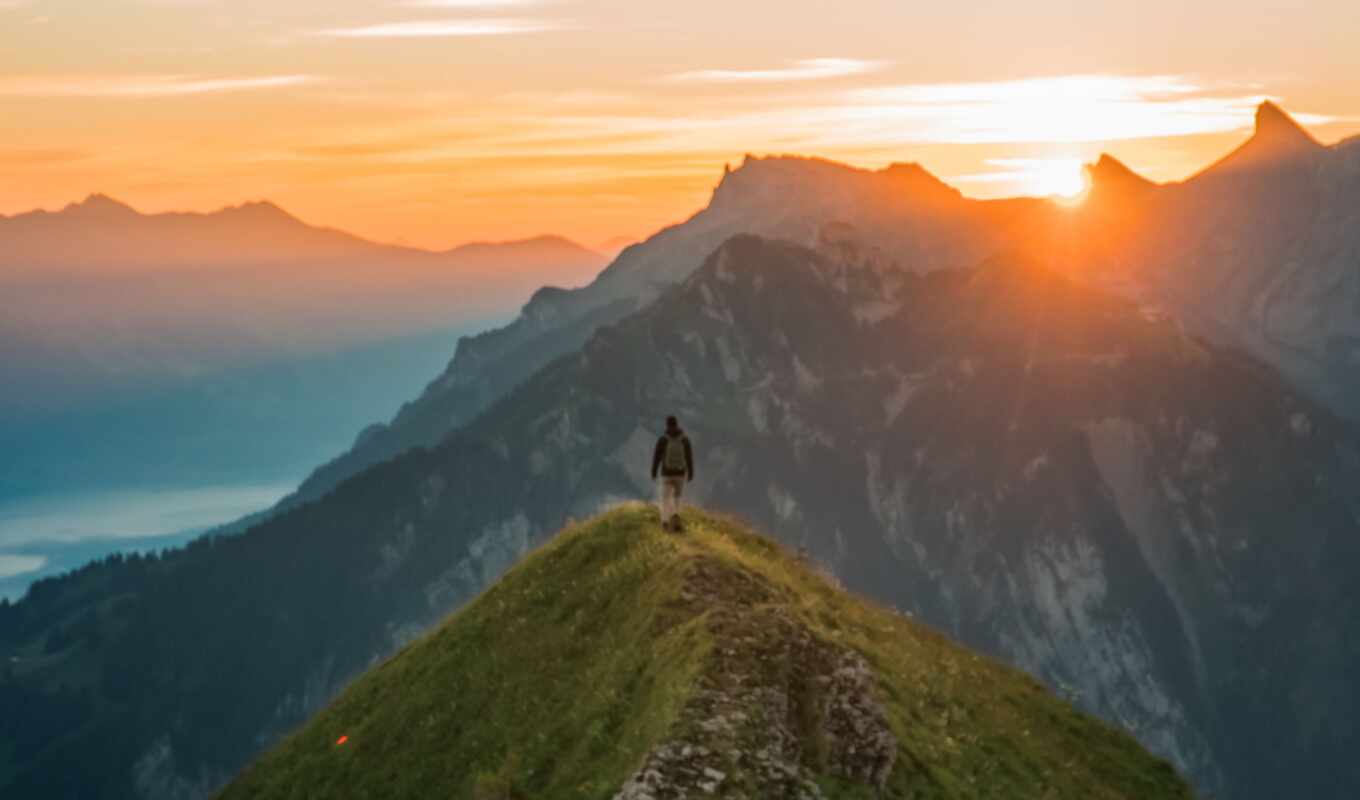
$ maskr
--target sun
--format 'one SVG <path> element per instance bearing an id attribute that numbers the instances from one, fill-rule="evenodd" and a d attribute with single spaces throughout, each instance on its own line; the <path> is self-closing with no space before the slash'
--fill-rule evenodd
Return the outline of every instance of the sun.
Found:
<path id="1" fill-rule="evenodd" d="M 1038 196 L 1048 197 L 1065 204 L 1079 203 L 1084 197 L 1089 186 L 1082 160 L 1074 158 L 1061 158 L 1059 159 L 1036 159 L 1030 162 L 1026 171 L 1026 179 L 1030 192 Z"/>

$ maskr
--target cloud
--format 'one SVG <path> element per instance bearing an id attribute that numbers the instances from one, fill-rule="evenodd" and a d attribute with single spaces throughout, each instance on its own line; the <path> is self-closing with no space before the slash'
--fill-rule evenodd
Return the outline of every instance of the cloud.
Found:
<path id="1" fill-rule="evenodd" d="M 666 81 L 678 83 L 774 83 L 828 79 L 863 74 L 883 68 L 887 64 L 883 62 L 846 58 L 815 58 L 796 61 L 787 67 L 777 68 L 742 70 L 724 69 L 712 69 L 683 72 L 667 76 Z"/>
<path id="2" fill-rule="evenodd" d="M 945 176 L 944 181 L 951 183 L 1018 183 L 1033 182 L 1035 178 L 1050 173 L 1055 169 L 1068 170 L 1075 174 L 1080 172 L 1083 162 L 1078 158 L 984 158 L 984 164 L 1002 169 L 986 172 Z"/>
<path id="3" fill-rule="evenodd" d="M 404 166 L 550 158 L 650 158 L 680 154 L 717 158 L 740 152 L 811 152 L 837 158 L 878 160 L 900 157 L 906 148 L 951 144 L 1100 143 L 1126 140 L 1240 132 L 1251 127 L 1260 87 L 1208 86 L 1181 77 L 1077 76 L 987 83 L 929 84 L 851 89 L 800 89 L 739 85 L 732 92 L 663 107 L 629 98 L 578 90 L 571 103 L 556 103 L 557 95 L 512 94 L 479 106 L 472 116 L 450 111 L 436 125 L 394 141 L 391 132 L 376 131 L 372 138 L 349 143 L 363 147 L 394 143 L 392 149 L 349 154 Z M 1012 162 L 990 164 L 983 177 L 964 176 L 965 181 L 985 185 L 1029 175 L 1041 164 Z M 1310 126 L 1328 118 L 1302 113 L 1300 121 Z"/>
<path id="4" fill-rule="evenodd" d="M 489 19 L 460 19 L 424 20 L 384 23 L 355 27 L 327 29 L 314 32 L 317 36 L 352 39 L 373 38 L 415 38 L 470 37 L 523 34 L 556 30 L 561 27 L 556 23 L 543 20 L 515 19 Z"/>
<path id="5" fill-rule="evenodd" d="M 37 571 L 43 568 L 46 564 L 48 559 L 44 556 L 36 555 L 20 555 L 0 554 L 0 578 L 6 578 Z"/>
<path id="6" fill-rule="evenodd" d="M 294 87 L 321 81 L 319 77 L 308 75 L 287 75 L 244 77 L 213 77 L 174 75 L 143 75 L 139 76 L 72 76 L 0 78 L 0 96 L 43 97 L 168 97 L 230 92 L 267 90 Z"/>
<path id="7" fill-rule="evenodd" d="M 1255 92 L 1259 87 L 1227 84 L 1205 85 L 1185 76 L 1070 75 L 1066 76 L 980 83 L 924 84 L 853 89 L 844 95 L 844 120 L 874 139 L 907 136 L 913 141 L 946 143 L 1059 142 L 1091 142 L 1220 133 L 1251 127 L 1255 108 L 1270 97 Z M 1332 118 L 1313 114 L 1297 114 L 1296 119 L 1305 124 L 1323 124 Z"/>

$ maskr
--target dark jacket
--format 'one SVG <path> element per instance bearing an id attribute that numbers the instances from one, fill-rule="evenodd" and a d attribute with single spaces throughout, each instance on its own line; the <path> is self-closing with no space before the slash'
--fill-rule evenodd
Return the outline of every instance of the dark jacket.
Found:
<path id="1" fill-rule="evenodd" d="M 655 447 L 651 467 L 651 476 L 654 481 L 659 471 L 666 477 L 673 477 L 686 476 L 688 480 L 692 481 L 694 476 L 694 462 L 690 440 L 681 429 L 674 432 L 678 434 L 683 444 L 686 464 L 686 469 L 682 472 L 672 472 L 662 469 L 669 433 L 660 437 Z"/>

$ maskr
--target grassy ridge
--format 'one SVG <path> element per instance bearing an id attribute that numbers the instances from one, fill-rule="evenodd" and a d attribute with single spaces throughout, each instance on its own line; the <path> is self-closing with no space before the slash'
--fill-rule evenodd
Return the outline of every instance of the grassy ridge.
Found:
<path id="1" fill-rule="evenodd" d="M 1190 792 L 1169 765 L 1146 754 L 1131 738 L 1071 709 L 1029 677 L 965 650 L 915 622 L 844 593 L 766 539 L 720 517 L 693 513 L 687 532 L 677 537 L 660 531 L 654 510 L 641 505 L 624 507 L 566 530 L 436 631 L 362 677 L 325 711 L 242 774 L 222 795 L 226 798 L 348 797 L 353 798 L 476 797 L 609 798 L 671 730 L 718 642 L 701 606 L 679 601 L 693 563 L 715 558 L 744 580 L 755 579 L 817 638 L 859 651 L 874 669 L 899 753 L 885 794 L 896 797 L 995 797 L 1128 798 L 1190 797 Z M 866 787 L 845 785 L 826 775 L 819 783 L 828 797 L 870 796 Z"/>

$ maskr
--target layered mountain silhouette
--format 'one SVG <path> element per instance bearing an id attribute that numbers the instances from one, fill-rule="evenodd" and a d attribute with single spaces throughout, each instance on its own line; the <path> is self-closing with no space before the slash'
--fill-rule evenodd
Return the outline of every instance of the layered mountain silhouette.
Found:
<path id="1" fill-rule="evenodd" d="M 173 213 L 145 215 L 107 196 L 95 195 L 56 212 L 37 211 L 0 219 L 0 332 L 3 336 L 3 378 L 10 389 L 0 401 L 0 414 L 65 407 L 93 394 L 159 383 L 285 356 L 317 352 L 497 318 L 511 312 L 543 284 L 571 286 L 586 283 L 605 265 L 603 257 L 557 236 L 498 244 L 473 244 L 438 253 L 372 243 L 338 231 L 309 226 L 269 202 L 250 203 L 207 214 Z"/>
<path id="2" fill-rule="evenodd" d="M 1131 738 L 1069 709 L 1029 678 L 957 647 L 918 623 L 848 595 L 812 567 L 729 519 L 692 515 L 683 538 L 662 533 L 654 510 L 634 504 L 575 526 L 529 558 L 439 629 L 364 676 L 308 725 L 246 771 L 221 795 L 225 798 L 388 796 L 643 798 L 709 796 L 848 798 L 869 796 L 1115 798 L 1188 798 L 1191 792 L 1170 766 L 1143 753 Z"/>
<path id="3" fill-rule="evenodd" d="M 580 285 L 602 269 L 606 259 L 557 236 L 515 242 L 471 244 L 438 253 L 375 244 L 338 231 L 309 226 L 270 203 L 251 203 L 208 214 L 145 214 L 98 194 L 64 209 L 0 218 L 0 449 L 0 497 L 53 492 L 69 493 L 97 487 L 295 481 L 321 461 L 345 450 L 364 427 L 390 415 L 439 369 L 429 353 L 445 359 L 457 337 L 509 318 L 542 284 Z"/>
<path id="4" fill-rule="evenodd" d="M 1034 200 L 972 202 L 912 165 L 871 172 L 804 158 L 751 159 L 725 176 L 706 210 L 626 251 L 587 288 L 539 291 L 512 325 L 461 342 L 449 369 L 393 421 L 314 476 L 297 498 L 240 536 L 208 539 L 160 558 L 115 559 L 37 586 L 25 601 L 0 611 L 0 641 L 21 659 L 4 688 L 6 702 L 81 724 L 9 731 L 8 790 L 55 786 L 77 795 L 160 797 L 204 795 L 364 670 L 468 600 L 566 520 L 650 491 L 645 472 L 660 415 L 678 412 L 700 451 L 696 499 L 747 516 L 782 541 L 805 547 L 847 584 L 1037 676 L 1081 707 L 1122 726 L 1216 797 L 1352 797 L 1360 783 L 1352 763 L 1357 592 L 1351 579 L 1360 563 L 1360 445 L 1353 426 L 1329 409 L 1354 410 L 1347 387 L 1353 254 L 1357 151 L 1347 143 L 1331 147 L 1256 147 L 1277 154 L 1243 170 L 1215 167 L 1179 185 L 1150 185 L 1109 158 L 1094 165 L 1091 198 L 1077 210 Z M 1267 108 L 1254 142 L 1288 135 Z"/>

